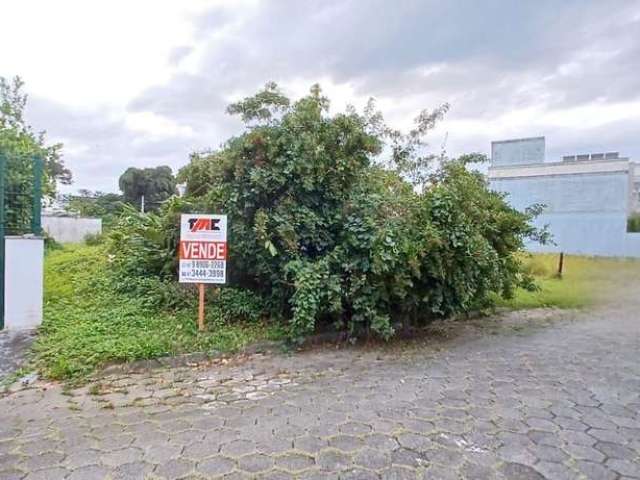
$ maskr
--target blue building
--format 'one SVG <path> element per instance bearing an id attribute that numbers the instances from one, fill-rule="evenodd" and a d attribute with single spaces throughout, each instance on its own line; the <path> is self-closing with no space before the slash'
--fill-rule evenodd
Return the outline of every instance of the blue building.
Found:
<path id="1" fill-rule="evenodd" d="M 533 252 L 563 252 L 575 254 L 605 256 L 640 257 L 640 233 L 627 232 L 627 221 L 630 215 L 639 212 L 640 166 L 614 152 L 564 156 L 561 161 L 547 162 L 545 158 L 545 137 L 536 137 L 492 142 L 491 163 L 488 174 L 491 187 L 495 190 L 508 193 L 507 200 L 520 211 L 535 203 L 546 205 L 543 212 L 536 220 L 537 226 L 548 225 L 556 245 L 540 245 L 533 242 L 526 246 Z"/>

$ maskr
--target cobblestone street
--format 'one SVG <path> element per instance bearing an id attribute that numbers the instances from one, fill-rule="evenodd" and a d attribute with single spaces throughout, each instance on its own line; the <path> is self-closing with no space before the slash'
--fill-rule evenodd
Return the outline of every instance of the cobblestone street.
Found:
<path id="1" fill-rule="evenodd" d="M 0 331 L 0 381 L 2 381 L 5 377 L 16 369 L 24 360 L 25 355 L 28 349 L 35 337 L 33 331 Z"/>
<path id="2" fill-rule="evenodd" d="M 324 349 L 293 355 L 255 355 L 245 359 L 197 367 L 112 375 L 76 390 L 66 390 L 58 385 L 41 385 L 0 398 L 0 479 L 119 479 L 238 478 L 284 479 L 297 478 L 392 479 L 621 479 L 640 478 L 640 323 L 637 300 L 629 300 L 623 308 L 584 313 L 508 314 L 500 319 L 445 323 L 435 328 L 427 338 L 391 348 Z"/>

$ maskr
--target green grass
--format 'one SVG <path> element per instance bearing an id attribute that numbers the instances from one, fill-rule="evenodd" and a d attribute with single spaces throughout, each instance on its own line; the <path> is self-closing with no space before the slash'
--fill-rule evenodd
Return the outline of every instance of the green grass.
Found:
<path id="1" fill-rule="evenodd" d="M 605 299 L 617 288 L 626 284 L 633 278 L 637 282 L 640 278 L 640 261 L 630 260 L 565 255 L 563 274 L 562 278 L 557 278 L 556 274 L 558 266 L 559 255 L 547 254 L 536 254 L 525 257 L 524 261 L 530 273 L 534 275 L 540 291 L 532 292 L 519 289 L 513 299 L 503 300 L 498 300 L 498 306 L 514 309 L 521 309 L 543 307 L 574 308 L 583 308 L 591 306 Z"/>
<path id="2" fill-rule="evenodd" d="M 103 246 L 65 246 L 65 248 L 48 252 L 45 262 L 45 293 L 44 318 L 39 337 L 34 346 L 34 366 L 47 377 L 54 379 L 69 379 L 85 377 L 107 362 L 152 358 L 187 352 L 206 352 L 214 350 L 230 353 L 258 339 L 278 337 L 278 331 L 261 323 L 227 323 L 207 317 L 208 331 L 197 332 L 196 321 L 197 311 L 158 312 L 145 309 L 142 300 L 115 293 L 103 279 L 108 277 L 109 262 Z"/>

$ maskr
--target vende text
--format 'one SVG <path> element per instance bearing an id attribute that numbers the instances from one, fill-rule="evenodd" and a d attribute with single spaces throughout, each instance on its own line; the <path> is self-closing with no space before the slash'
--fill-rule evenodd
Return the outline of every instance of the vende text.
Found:
<path id="1" fill-rule="evenodd" d="M 211 260 L 226 260 L 227 250 L 225 242 L 209 242 L 187 241 L 180 241 L 180 259 L 190 260 L 194 259 Z"/>

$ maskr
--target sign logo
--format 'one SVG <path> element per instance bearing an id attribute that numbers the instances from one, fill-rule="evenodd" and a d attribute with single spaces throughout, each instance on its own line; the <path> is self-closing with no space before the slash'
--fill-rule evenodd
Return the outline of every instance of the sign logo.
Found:
<path id="1" fill-rule="evenodd" d="M 220 231 L 219 223 L 221 219 L 219 218 L 208 218 L 197 217 L 188 219 L 189 229 L 191 232 L 204 231 Z"/>

